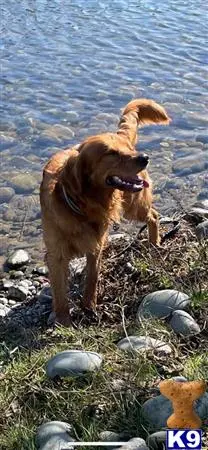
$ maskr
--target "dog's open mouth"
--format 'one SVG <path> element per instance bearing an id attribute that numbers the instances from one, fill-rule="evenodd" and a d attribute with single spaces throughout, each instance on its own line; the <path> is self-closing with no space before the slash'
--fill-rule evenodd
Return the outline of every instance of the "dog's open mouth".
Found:
<path id="1" fill-rule="evenodd" d="M 118 176 L 108 176 L 106 180 L 106 184 L 116 189 L 118 189 L 124 191 L 137 192 L 145 188 L 149 187 L 149 183 L 145 180 L 137 176 L 133 178 L 126 178 Z"/>

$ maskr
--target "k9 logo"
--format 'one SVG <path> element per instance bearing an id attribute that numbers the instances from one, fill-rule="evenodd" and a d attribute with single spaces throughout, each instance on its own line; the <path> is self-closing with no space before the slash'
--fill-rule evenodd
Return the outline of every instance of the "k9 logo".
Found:
<path id="1" fill-rule="evenodd" d="M 166 442 L 167 450 L 180 450 L 178 449 L 189 450 L 193 449 L 196 450 L 201 450 L 202 448 L 202 431 L 200 430 L 167 430 L 167 437 Z"/>

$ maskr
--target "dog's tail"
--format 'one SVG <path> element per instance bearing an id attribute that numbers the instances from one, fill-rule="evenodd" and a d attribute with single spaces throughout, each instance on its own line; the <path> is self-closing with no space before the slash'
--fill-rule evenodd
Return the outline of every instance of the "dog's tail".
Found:
<path id="1" fill-rule="evenodd" d="M 150 124 L 161 124 L 168 125 L 171 120 L 168 116 L 164 108 L 154 101 L 147 99 L 137 99 L 133 100 L 127 104 L 124 110 L 119 123 L 119 128 L 117 132 L 118 134 L 126 136 L 130 141 L 132 145 L 135 145 L 137 138 L 137 127 Z"/>

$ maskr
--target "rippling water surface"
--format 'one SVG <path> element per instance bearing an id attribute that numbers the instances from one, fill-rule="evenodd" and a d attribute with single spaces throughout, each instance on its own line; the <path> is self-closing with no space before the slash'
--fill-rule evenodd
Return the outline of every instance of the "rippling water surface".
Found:
<path id="1" fill-rule="evenodd" d="M 208 141 L 207 132 L 208 118 L 207 63 L 208 55 L 206 47 L 207 25 L 207 8 L 205 0 L 157 0 L 129 0 L 102 1 L 94 0 L 2 0 L 1 27 L 1 112 L 0 131 L 1 143 L 0 212 L 1 253 L 5 254 L 9 247 L 29 245 L 35 258 L 40 252 L 40 220 L 38 190 L 42 167 L 50 155 L 62 147 L 81 140 L 88 135 L 116 128 L 121 107 L 134 97 L 150 97 L 163 104 L 173 120 L 170 127 L 150 127 L 140 130 L 140 148 L 146 150 L 151 155 L 151 171 L 155 184 L 156 202 L 160 211 L 167 213 L 173 211 L 179 201 L 185 209 L 193 200 L 208 197 Z"/>

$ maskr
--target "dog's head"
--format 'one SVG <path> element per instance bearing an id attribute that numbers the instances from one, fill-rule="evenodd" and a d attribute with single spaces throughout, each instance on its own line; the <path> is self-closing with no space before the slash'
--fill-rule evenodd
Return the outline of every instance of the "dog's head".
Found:
<path id="1" fill-rule="evenodd" d="M 124 191 L 137 192 L 149 186 L 148 182 L 145 178 L 144 173 L 139 176 L 138 174 L 144 170 L 147 167 L 149 159 L 147 155 L 143 154 L 138 154 L 128 141 L 121 136 L 114 134 L 104 134 L 89 138 L 80 145 L 76 166 L 76 176 L 79 182 L 86 185 L 93 185 L 94 189 L 95 187 L 109 189 L 118 189 Z"/>

